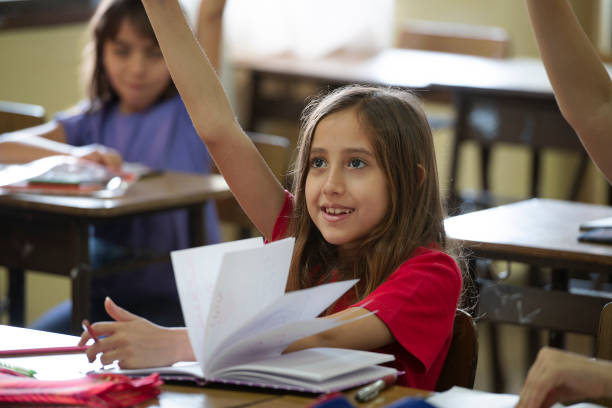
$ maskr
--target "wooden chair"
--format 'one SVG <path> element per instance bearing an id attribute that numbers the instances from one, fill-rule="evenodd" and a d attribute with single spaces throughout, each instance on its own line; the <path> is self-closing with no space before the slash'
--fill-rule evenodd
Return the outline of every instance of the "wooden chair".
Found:
<path id="1" fill-rule="evenodd" d="M 44 123 L 45 117 L 45 111 L 43 107 L 38 105 L 18 103 L 14 102 L 0 101 L 0 133 L 9 132 L 35 126 Z"/>
<path id="2" fill-rule="evenodd" d="M 270 167 L 273 173 L 283 182 L 286 174 L 290 158 L 289 147 L 290 144 L 287 138 L 279 136 L 261 133 L 249 132 L 249 136 L 259 151 Z M 220 222 L 228 223 L 238 227 L 240 238 L 247 238 L 251 236 L 254 226 L 235 199 L 232 197 L 215 201 Z"/>
<path id="3" fill-rule="evenodd" d="M 478 344 L 476 327 L 470 314 L 458 308 L 455 316 L 451 344 L 444 364 L 434 391 L 444 391 L 454 386 L 459 386 L 467 388 L 473 388 L 475 377 L 478 355 Z"/>
<path id="4" fill-rule="evenodd" d="M 0 101 L 0 134 L 18 130 L 43 124 L 45 120 L 45 111 L 43 107 L 38 105 L 20 103 L 4 101 Z M 8 299 L 0 299 L 0 315 L 7 311 L 9 314 L 9 324 L 16 326 L 23 326 L 24 322 L 24 312 L 22 304 L 25 297 L 25 276 L 24 271 L 9 268 Z M 12 308 L 10 302 L 11 299 L 19 301 L 13 301 Z"/>
<path id="5" fill-rule="evenodd" d="M 443 22 L 409 20 L 403 24 L 398 41 L 399 48 L 406 48 L 471 55 L 495 58 L 508 58 L 510 51 L 510 40 L 506 31 L 500 27 L 484 26 Z"/>
<path id="6" fill-rule="evenodd" d="M 612 301 L 604 306 L 600 315 L 597 339 L 597 348 L 596 357 L 603 359 L 612 360 Z"/>

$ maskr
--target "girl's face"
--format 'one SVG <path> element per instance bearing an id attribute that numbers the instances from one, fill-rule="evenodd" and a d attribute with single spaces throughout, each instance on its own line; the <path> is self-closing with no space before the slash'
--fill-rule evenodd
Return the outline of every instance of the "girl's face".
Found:
<path id="1" fill-rule="evenodd" d="M 121 112 L 130 113 L 143 111 L 154 104 L 167 87 L 170 80 L 170 75 L 159 47 L 152 38 L 144 36 L 134 29 L 127 18 L 124 18 L 120 25 L 116 38 L 107 40 L 103 46 L 103 60 L 104 68 L 112 87 L 119 96 L 119 105 Z"/>
<path id="2" fill-rule="evenodd" d="M 348 249 L 356 244 L 381 222 L 389 206 L 387 181 L 375 155 L 368 132 L 359 123 L 356 113 L 352 108 L 331 114 L 319 122 L 312 141 L 308 174 L 306 178 L 305 195 L 309 215 L 327 242 Z"/>

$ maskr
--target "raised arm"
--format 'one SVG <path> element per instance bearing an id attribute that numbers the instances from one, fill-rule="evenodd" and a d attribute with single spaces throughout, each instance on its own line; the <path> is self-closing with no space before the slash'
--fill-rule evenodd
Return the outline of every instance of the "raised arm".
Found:
<path id="1" fill-rule="evenodd" d="M 241 206 L 256 226 L 266 237 L 270 237 L 275 220 L 281 209 L 284 199 L 284 190 L 253 144 L 240 127 L 235 118 L 223 89 L 207 57 L 195 39 L 185 20 L 177 0 L 142 0 L 157 37 L 169 70 L 187 108 L 196 130 L 206 144 L 211 155 Z"/>
<path id="2" fill-rule="evenodd" d="M 541 55 L 562 113 L 578 135 L 590 156 L 604 174 L 608 181 L 612 183 L 612 97 L 612 82 L 596 51 L 580 26 L 567 0 L 527 0 L 528 9 Z"/>
<path id="3" fill-rule="evenodd" d="M 218 72 L 220 68 L 220 51 L 222 39 L 222 20 L 226 0 L 201 0 L 198 16 L 197 25 L 197 36 L 200 43 L 204 49 L 213 68 Z"/>

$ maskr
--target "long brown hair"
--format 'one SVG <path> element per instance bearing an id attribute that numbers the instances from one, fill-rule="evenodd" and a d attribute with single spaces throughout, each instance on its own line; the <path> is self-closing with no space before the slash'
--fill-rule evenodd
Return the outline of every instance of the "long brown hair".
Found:
<path id="1" fill-rule="evenodd" d="M 291 265 L 288 289 L 308 287 L 333 279 L 360 278 L 360 283 L 356 289 L 356 298 L 363 298 L 378 286 L 420 246 L 438 245 L 441 249 L 445 249 L 445 234 L 443 224 L 444 212 L 440 197 L 434 147 L 431 131 L 418 98 L 409 92 L 388 88 L 379 88 L 354 85 L 338 89 L 311 102 L 304 111 L 297 158 L 294 169 L 293 193 L 295 197 L 294 210 L 288 233 L 296 238 L 294 253 Z M 310 150 L 317 127 L 321 120 L 332 114 L 349 108 L 354 110 L 361 123 L 369 132 L 373 149 L 387 181 L 389 200 L 388 215 L 362 240 L 352 256 L 339 259 L 337 247 L 326 242 L 308 214 L 305 197 L 305 185 L 309 169 Z M 425 176 L 423 181 L 418 165 L 424 166 Z"/>
<path id="2" fill-rule="evenodd" d="M 103 49 L 106 42 L 116 38 L 122 22 L 127 19 L 137 32 L 153 40 L 154 44 L 158 44 L 155 34 L 140 0 L 102 0 L 91 19 L 88 28 L 88 42 L 84 49 L 83 55 L 81 80 L 90 103 L 90 109 L 97 109 L 107 102 L 118 100 L 118 95 L 111 85 L 106 73 L 103 62 Z M 160 95 L 161 100 L 177 93 L 176 88 L 171 78 L 165 92 Z"/>

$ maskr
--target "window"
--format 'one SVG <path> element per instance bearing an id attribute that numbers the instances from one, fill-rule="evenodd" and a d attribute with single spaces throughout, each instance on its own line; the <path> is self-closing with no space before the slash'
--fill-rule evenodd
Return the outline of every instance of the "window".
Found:
<path id="1" fill-rule="evenodd" d="M 92 14 L 99 0 L 0 0 L 0 29 L 10 29 L 73 23 L 84 22 L 88 20 Z"/>

